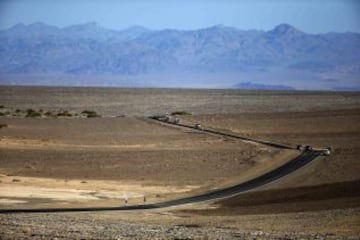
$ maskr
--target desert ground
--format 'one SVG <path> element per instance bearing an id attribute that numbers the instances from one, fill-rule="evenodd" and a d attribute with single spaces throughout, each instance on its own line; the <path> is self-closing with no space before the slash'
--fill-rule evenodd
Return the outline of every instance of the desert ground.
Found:
<path id="1" fill-rule="evenodd" d="M 89 206 L 123 206 L 126 197 L 129 205 L 146 203 L 150 203 L 187 196 L 235 184 L 252 178 L 279 166 L 299 153 L 294 150 L 283 150 L 251 142 L 234 140 L 202 133 L 198 131 L 163 124 L 150 120 L 147 116 L 183 111 L 190 114 L 176 116 L 185 124 L 201 123 L 205 128 L 254 138 L 270 140 L 291 145 L 306 144 L 321 148 L 331 146 L 334 150 L 330 156 L 320 158 L 294 173 L 256 189 L 228 199 L 156 210 L 119 212 L 16 214 L 0 215 L 0 239 L 210 239 L 360 239 L 360 166 L 359 162 L 360 144 L 360 94 L 349 92 L 296 92 L 172 89 L 47 88 L 41 87 L 0 87 L 0 189 L 0 209 L 25 208 Z M 84 111 L 96 111 L 96 117 L 87 117 Z"/>

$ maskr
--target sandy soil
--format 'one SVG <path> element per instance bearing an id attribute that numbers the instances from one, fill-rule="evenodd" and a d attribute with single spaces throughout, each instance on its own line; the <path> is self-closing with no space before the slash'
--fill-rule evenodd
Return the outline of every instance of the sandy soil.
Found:
<path id="1" fill-rule="evenodd" d="M 123 118 L 73 119 L 6 119 L 8 127 L 1 130 L 0 153 L 1 172 L 9 175 L 70 179 L 133 180 L 140 181 L 144 184 L 171 185 L 202 185 L 234 176 L 259 162 L 265 156 L 269 158 L 280 151 L 266 148 L 252 144 L 232 141 L 199 133 L 195 131 L 166 127 L 146 120 L 127 117 Z"/>
<path id="2" fill-rule="evenodd" d="M 0 175 L 1 184 L 0 193 L 0 206 L 3 208 L 16 206 L 20 208 L 40 208 L 45 206 L 52 207 L 63 205 L 68 207 L 81 206 L 112 206 L 116 205 L 123 206 L 125 197 L 129 200 L 128 204 L 143 204 L 145 196 L 147 203 L 164 200 L 166 195 L 170 193 L 181 195 L 180 193 L 190 191 L 198 186 L 156 186 L 144 185 L 140 182 L 132 181 L 87 180 L 62 180 L 50 178 L 40 178 Z"/>

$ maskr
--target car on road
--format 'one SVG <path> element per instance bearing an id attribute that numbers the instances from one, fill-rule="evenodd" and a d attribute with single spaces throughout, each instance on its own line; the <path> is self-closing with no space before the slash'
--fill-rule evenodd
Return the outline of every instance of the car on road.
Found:
<path id="1" fill-rule="evenodd" d="M 296 149 L 300 151 L 301 151 L 305 150 L 305 146 L 303 145 L 297 145 L 297 148 Z"/>
<path id="2" fill-rule="evenodd" d="M 325 156 L 329 156 L 331 154 L 332 150 L 332 148 L 330 147 L 326 147 L 328 148 L 323 149 L 321 155 Z"/>

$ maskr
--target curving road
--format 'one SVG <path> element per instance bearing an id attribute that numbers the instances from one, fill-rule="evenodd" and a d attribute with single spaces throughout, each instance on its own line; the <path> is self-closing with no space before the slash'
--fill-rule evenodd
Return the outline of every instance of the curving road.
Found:
<path id="1" fill-rule="evenodd" d="M 116 207 L 98 207 L 76 208 L 53 208 L 31 209 L 1 209 L 0 214 L 21 213 L 40 213 L 63 212 L 73 212 L 106 211 L 115 211 L 136 210 L 153 209 L 176 206 L 186 204 L 195 203 L 225 198 L 239 194 L 256 188 L 265 185 L 293 172 L 309 163 L 321 155 L 321 151 L 306 150 L 302 152 L 296 157 L 279 167 L 275 169 L 248 181 L 229 187 L 204 193 L 197 195 L 174 200 L 167 201 L 151 204 Z"/>

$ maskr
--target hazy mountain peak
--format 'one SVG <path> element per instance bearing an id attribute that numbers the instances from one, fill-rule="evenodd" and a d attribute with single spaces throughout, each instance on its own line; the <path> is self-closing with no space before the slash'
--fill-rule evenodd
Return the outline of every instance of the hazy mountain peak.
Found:
<path id="1" fill-rule="evenodd" d="M 10 28 L 22 28 L 26 26 L 25 24 L 21 22 L 22 23 L 19 23 L 17 24 Z"/>
<path id="2" fill-rule="evenodd" d="M 72 38 L 93 39 L 101 40 L 105 40 L 109 38 L 114 34 L 114 30 L 109 30 L 104 28 L 97 23 L 93 21 L 94 22 L 86 22 L 88 23 L 74 25 L 64 28 L 63 31 L 66 32 L 67 37 Z"/>
<path id="3" fill-rule="evenodd" d="M 147 32 L 152 31 L 142 26 L 138 25 L 134 25 L 132 26 L 131 26 L 127 28 L 126 29 L 121 31 L 123 33 L 129 34 L 133 36 L 137 36 L 136 37 L 141 35 Z"/>
<path id="4" fill-rule="evenodd" d="M 268 32 L 274 35 L 279 35 L 296 34 L 302 34 L 302 32 L 291 25 L 289 24 L 284 23 L 280 24 L 273 29 Z"/>
<path id="5" fill-rule="evenodd" d="M 140 25 L 133 25 L 129 27 L 124 30 L 131 30 L 135 31 L 133 30 L 140 31 L 148 31 L 150 30 L 145 27 Z"/>
<path id="6" fill-rule="evenodd" d="M 48 25 L 44 23 L 40 22 L 36 22 L 28 25 L 26 25 L 22 23 L 17 24 L 7 30 L 4 30 L 1 32 L 10 34 L 14 37 L 24 38 L 31 37 L 43 37 L 49 34 L 55 33 L 55 32 L 59 30 L 56 26 Z"/>
<path id="7" fill-rule="evenodd" d="M 148 29 L 142 26 L 138 25 L 134 25 L 120 31 L 121 35 L 122 36 L 117 36 L 117 39 L 120 40 L 132 40 L 142 35 L 151 31 L 151 30 Z"/>
<path id="8" fill-rule="evenodd" d="M 26 28 L 26 25 L 23 23 L 19 23 L 13 26 L 8 29 L 10 31 L 18 30 Z"/>
<path id="9" fill-rule="evenodd" d="M 68 27 L 64 28 L 68 30 L 83 31 L 98 31 L 104 28 L 101 27 L 101 26 L 96 23 L 97 22 L 91 21 L 93 22 L 89 22 L 81 24 L 72 25 Z"/>
<path id="10" fill-rule="evenodd" d="M 42 22 L 35 22 L 33 23 L 28 25 L 28 27 L 47 27 L 48 25 Z"/>
<path id="11" fill-rule="evenodd" d="M 265 90 L 295 90 L 294 88 L 289 86 L 283 85 L 262 84 L 255 83 L 249 81 L 247 82 L 241 82 L 234 85 L 233 88 L 239 89 L 252 90 L 256 89 Z"/>
<path id="12" fill-rule="evenodd" d="M 212 30 L 236 30 L 236 28 L 227 26 L 222 24 L 219 24 L 212 26 L 208 28 L 205 29 Z"/>
<path id="13" fill-rule="evenodd" d="M 34 22 L 36 23 L 29 24 L 27 27 L 28 29 L 38 31 L 54 30 L 59 29 L 56 26 L 48 25 L 42 22 Z"/>
<path id="14" fill-rule="evenodd" d="M 211 27 L 213 28 L 217 28 L 222 29 L 222 28 L 226 28 L 228 27 L 222 24 L 218 24 Z"/>

